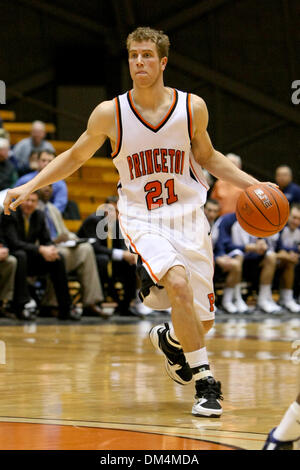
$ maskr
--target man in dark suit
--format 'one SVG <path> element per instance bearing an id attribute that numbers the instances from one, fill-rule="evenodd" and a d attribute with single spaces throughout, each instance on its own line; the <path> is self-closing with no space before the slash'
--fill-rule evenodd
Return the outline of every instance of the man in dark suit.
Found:
<path id="1" fill-rule="evenodd" d="M 77 320 L 79 318 L 72 309 L 71 304 L 71 300 L 69 294 L 67 276 L 65 268 L 64 260 L 51 240 L 46 224 L 43 212 L 37 209 L 38 203 L 38 194 L 34 193 L 18 207 L 15 213 L 10 217 L 2 215 L 3 229 L 5 240 L 11 252 L 25 268 L 23 283 L 26 284 L 26 279 L 25 275 L 30 276 L 49 274 L 55 289 L 58 303 L 59 315 L 59 319 L 66 319 Z"/>
<path id="2" fill-rule="evenodd" d="M 136 255 L 128 251 L 120 231 L 117 216 L 117 198 L 111 195 L 106 201 L 106 207 L 110 214 L 100 215 L 93 214 L 84 221 L 77 234 L 81 238 L 93 238 L 97 237 L 97 241 L 93 243 L 100 279 L 102 283 L 104 292 L 115 299 L 118 303 L 118 313 L 121 315 L 127 315 L 131 313 L 129 308 L 130 302 L 136 297 Z M 105 221 L 105 217 L 109 217 L 112 223 L 103 225 L 105 232 L 101 238 L 97 236 L 97 227 L 100 221 Z M 122 295 L 116 296 L 116 286 L 122 284 Z M 111 228 L 113 235 L 109 233 Z"/>

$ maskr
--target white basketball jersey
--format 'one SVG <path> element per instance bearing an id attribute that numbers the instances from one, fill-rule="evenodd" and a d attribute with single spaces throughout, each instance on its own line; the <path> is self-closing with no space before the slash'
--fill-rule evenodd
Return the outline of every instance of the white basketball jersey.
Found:
<path id="1" fill-rule="evenodd" d="M 151 212 L 151 221 L 158 219 L 162 220 L 170 214 L 178 211 L 184 214 L 190 213 L 196 208 L 202 207 L 206 201 L 208 186 L 200 165 L 195 160 L 191 151 L 192 125 L 191 94 L 172 89 L 173 97 L 169 110 L 159 124 L 154 126 L 145 120 L 136 109 L 130 91 L 115 98 L 117 129 L 117 146 L 112 158 L 120 176 L 120 181 L 118 185 L 119 199 L 118 206 L 121 218 L 123 215 L 141 220 L 148 220 Z"/>

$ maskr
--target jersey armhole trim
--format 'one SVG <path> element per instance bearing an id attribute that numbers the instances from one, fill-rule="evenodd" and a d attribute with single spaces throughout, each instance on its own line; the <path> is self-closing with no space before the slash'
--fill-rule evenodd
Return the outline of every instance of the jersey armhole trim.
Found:
<path id="1" fill-rule="evenodd" d="M 187 113 L 188 131 L 190 140 L 192 140 L 193 136 L 193 125 L 192 118 L 191 99 L 191 94 L 189 93 L 187 93 L 186 104 L 187 109 Z"/>
<path id="2" fill-rule="evenodd" d="M 121 111 L 119 99 L 119 97 L 115 97 L 116 115 L 116 120 L 117 142 L 115 152 L 111 153 L 111 157 L 114 158 L 119 154 L 121 148 L 122 142 L 122 128 Z"/>

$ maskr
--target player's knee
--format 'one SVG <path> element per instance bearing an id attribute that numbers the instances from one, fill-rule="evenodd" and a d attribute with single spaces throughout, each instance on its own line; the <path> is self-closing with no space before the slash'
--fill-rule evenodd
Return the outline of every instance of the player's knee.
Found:
<path id="1" fill-rule="evenodd" d="M 207 334 L 213 326 L 214 324 L 214 320 L 210 320 L 208 321 L 202 321 L 202 325 L 204 330 L 204 334 Z"/>
<path id="2" fill-rule="evenodd" d="M 188 283 L 185 279 L 179 278 L 177 278 L 172 281 L 169 285 L 169 292 L 171 293 L 172 297 L 180 298 L 180 299 L 184 300 L 188 297 L 189 293 L 189 288 Z"/>
<path id="3" fill-rule="evenodd" d="M 185 275 L 181 274 L 172 274 L 166 278 L 165 282 L 165 286 L 168 292 L 170 299 L 177 302 L 184 303 L 189 302 L 191 295 L 189 286 L 188 281 Z"/>

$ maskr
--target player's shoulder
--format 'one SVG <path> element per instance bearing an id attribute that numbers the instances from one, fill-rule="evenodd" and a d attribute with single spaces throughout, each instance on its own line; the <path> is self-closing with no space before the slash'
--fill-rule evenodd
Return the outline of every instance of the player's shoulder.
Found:
<path id="1" fill-rule="evenodd" d="M 100 103 L 96 106 L 92 114 L 93 114 L 96 116 L 104 117 L 107 116 L 113 116 L 115 111 L 115 104 L 114 99 L 110 100 L 107 100 Z"/>
<path id="2" fill-rule="evenodd" d="M 190 92 L 191 98 L 191 100 L 194 110 L 199 111 L 206 111 L 207 107 L 205 102 L 203 98 L 198 95 L 191 93 Z"/>
<path id="3" fill-rule="evenodd" d="M 100 103 L 95 107 L 90 116 L 88 123 L 88 127 L 89 131 L 93 134 L 98 134 L 100 130 L 104 133 L 109 133 L 113 125 L 115 118 L 115 107 L 114 100 L 108 100 Z"/>
<path id="4" fill-rule="evenodd" d="M 206 104 L 204 100 L 204 99 L 197 95 L 193 94 L 191 94 L 191 101 L 193 117 L 194 135 L 196 130 L 200 130 L 201 131 L 206 130 L 208 123 L 208 112 Z"/>

